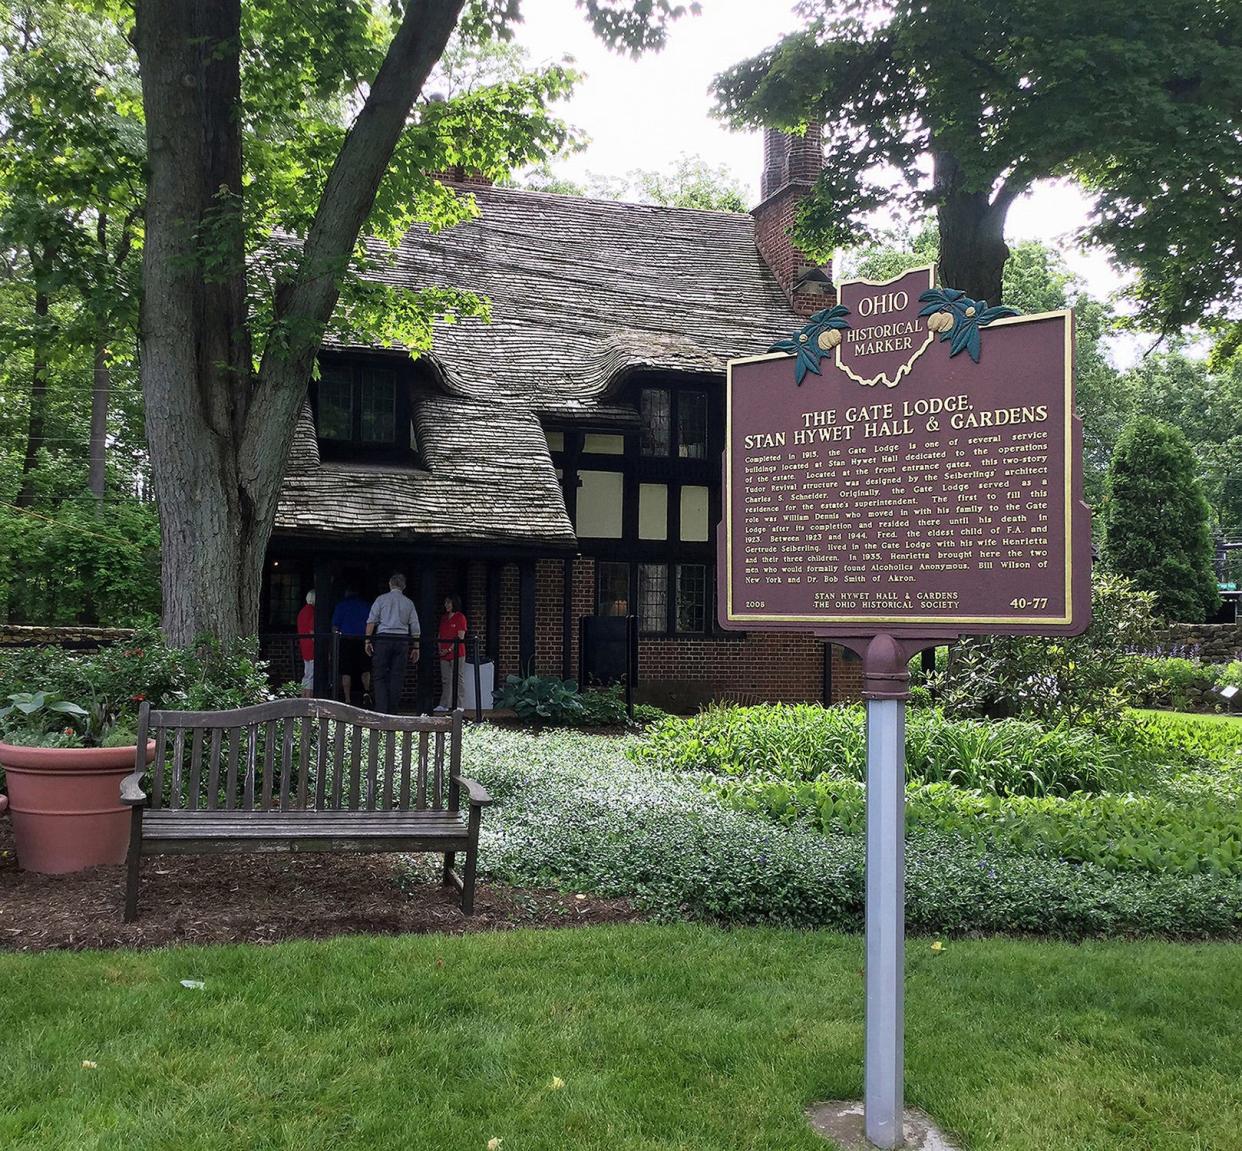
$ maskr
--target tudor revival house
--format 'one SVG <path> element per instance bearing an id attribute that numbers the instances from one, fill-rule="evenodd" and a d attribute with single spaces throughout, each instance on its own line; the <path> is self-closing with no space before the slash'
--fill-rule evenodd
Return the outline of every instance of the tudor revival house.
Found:
<path id="1" fill-rule="evenodd" d="M 480 217 L 435 236 L 415 229 L 404 238 L 392 274 L 411 287 L 451 283 L 489 297 L 493 321 L 439 326 L 432 351 L 414 362 L 407 354 L 366 347 L 325 348 L 295 437 L 267 564 L 263 608 L 265 633 L 290 629 L 308 587 L 317 590 L 317 630 L 324 632 L 347 583 L 369 598 L 383 589 L 392 570 L 405 571 L 428 638 L 433 638 L 443 596 L 456 591 L 498 677 L 522 670 L 571 677 L 606 666 L 605 653 L 589 650 L 604 629 L 581 625 L 583 619 L 636 615 L 639 633 L 638 678 L 644 694 L 676 707 L 736 693 L 765 699 L 815 700 L 857 689 L 857 665 L 810 636 L 724 633 L 715 624 L 715 541 L 721 506 L 725 363 L 730 358 L 761 353 L 830 301 L 826 274 L 810 267 L 785 235 L 797 204 L 823 164 L 818 133 L 796 138 L 767 133 L 761 203 L 750 215 L 651 207 L 472 185 Z M 437 672 L 435 658 L 422 659 L 424 702 Z"/>

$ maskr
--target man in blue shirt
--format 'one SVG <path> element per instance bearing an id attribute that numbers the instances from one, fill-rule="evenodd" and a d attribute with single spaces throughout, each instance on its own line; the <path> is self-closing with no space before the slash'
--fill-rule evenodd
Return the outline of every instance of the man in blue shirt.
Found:
<path id="1" fill-rule="evenodd" d="M 354 587 L 347 585 L 344 597 L 336 606 L 333 612 L 331 623 L 333 630 L 340 635 L 339 656 L 342 699 L 347 703 L 352 703 L 352 691 L 355 683 L 359 683 L 364 694 L 363 701 L 365 705 L 371 688 L 371 676 L 370 661 L 364 650 L 364 640 L 370 607 L 369 603 L 358 595 Z"/>
<path id="2" fill-rule="evenodd" d="M 414 604 L 403 594 L 406 583 L 404 575 L 397 573 L 390 577 L 389 591 L 375 600 L 371 607 L 366 624 L 366 653 L 372 657 L 376 707 L 381 712 L 395 714 L 399 709 L 406 662 L 417 662 L 419 655 L 420 622 Z"/>

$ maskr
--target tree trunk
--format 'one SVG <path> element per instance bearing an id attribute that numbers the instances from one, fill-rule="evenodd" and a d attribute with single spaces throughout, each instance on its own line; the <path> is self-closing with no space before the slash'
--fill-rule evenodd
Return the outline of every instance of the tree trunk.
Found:
<path id="1" fill-rule="evenodd" d="M 111 376 L 108 361 L 109 325 L 104 315 L 96 315 L 97 329 L 93 363 L 89 449 L 89 470 L 88 487 L 101 508 L 105 496 L 106 477 L 107 420 L 110 400 Z M 105 261 L 112 261 L 119 271 L 130 251 L 135 212 L 123 221 L 115 258 L 110 255 L 108 245 L 109 216 L 105 210 L 99 210 L 96 223 L 96 237 L 100 256 Z"/>
<path id="2" fill-rule="evenodd" d="M 19 507 L 31 507 L 34 502 L 34 472 L 38 464 L 38 453 L 44 442 L 47 405 L 47 376 L 49 368 L 47 360 L 43 326 L 49 314 L 50 301 L 46 293 L 36 290 L 35 303 L 36 329 L 34 343 L 34 358 L 29 401 L 27 438 L 23 464 L 22 482 L 14 503 Z"/>
<path id="3" fill-rule="evenodd" d="M 277 294 L 276 319 L 282 338 L 269 340 L 257 378 L 252 370 L 241 206 L 240 0 L 138 0 L 136 34 L 146 118 L 149 172 L 145 229 L 141 364 L 153 482 L 160 509 L 164 630 L 171 643 L 186 644 L 203 632 L 226 642 L 257 631 L 262 565 L 274 518 L 287 455 L 313 362 L 337 298 L 340 280 L 414 100 L 455 25 L 464 0 L 410 0 L 398 32 L 328 178 L 297 277 Z M 211 257 L 211 277 L 204 277 L 203 256 Z"/>
<path id="4" fill-rule="evenodd" d="M 237 468 L 236 446 L 251 380 L 241 205 L 242 144 L 240 118 L 240 0 L 143 0 L 137 5 L 136 44 L 140 60 L 149 160 L 140 356 L 152 474 L 161 518 L 163 615 L 169 642 L 187 645 L 202 631 L 227 642 L 256 630 L 259 568 L 264 540 L 255 550 L 255 526 Z M 214 266 L 210 278 L 203 273 L 208 259 Z"/>
<path id="5" fill-rule="evenodd" d="M 95 344 L 93 369 L 89 450 L 89 489 L 99 504 L 103 503 L 106 483 L 106 449 L 107 421 L 111 380 L 106 345 L 102 338 Z"/>
<path id="6" fill-rule="evenodd" d="M 934 196 L 937 208 L 940 247 L 939 270 L 942 285 L 965 291 L 969 297 L 995 304 L 1002 302 L 1003 269 L 1009 253 L 1004 237 L 1007 210 L 1017 192 L 1005 186 L 993 195 L 992 190 L 972 191 L 967 188 L 963 172 L 956 159 L 947 152 L 934 150 Z"/>

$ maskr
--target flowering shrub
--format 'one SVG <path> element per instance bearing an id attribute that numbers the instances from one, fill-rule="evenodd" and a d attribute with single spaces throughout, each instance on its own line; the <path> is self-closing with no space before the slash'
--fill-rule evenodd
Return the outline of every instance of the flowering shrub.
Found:
<path id="1" fill-rule="evenodd" d="M 933 697 L 951 716 L 998 718 L 1021 716 L 1045 722 L 1092 722 L 1104 728 L 1120 717 L 1128 702 L 1138 652 L 1150 644 L 1154 626 L 1151 593 L 1139 591 L 1129 580 L 1097 572 L 1093 572 L 1091 624 L 1082 635 L 1070 637 L 997 636 L 968 639 L 955 646 L 945 671 L 928 678 Z"/>
<path id="2" fill-rule="evenodd" d="M 1224 666 L 1203 664 L 1196 659 L 1177 657 L 1143 658 L 1134 661 L 1131 679 L 1131 699 L 1136 706 L 1188 710 L 1214 710 L 1223 705 L 1223 700 L 1215 692 L 1216 687 L 1223 686 Z"/>

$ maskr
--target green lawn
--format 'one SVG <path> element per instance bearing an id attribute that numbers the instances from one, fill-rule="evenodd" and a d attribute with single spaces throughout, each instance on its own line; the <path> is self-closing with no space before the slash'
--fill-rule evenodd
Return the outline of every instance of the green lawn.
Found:
<path id="1" fill-rule="evenodd" d="M 1215 714 L 1136 708 L 1131 710 L 1137 715 L 1165 720 L 1169 722 L 1192 727 L 1197 724 L 1212 725 L 1234 725 L 1242 728 L 1242 713 Z"/>
<path id="2" fill-rule="evenodd" d="M 502 1151 L 820 1148 L 802 1120 L 806 1103 L 861 1093 L 861 939 L 763 928 L 728 931 L 678 926 L 438 937 L 432 936 L 163 951 L 0 956 L 0 1146 L 9 1151 L 260 1149 L 403 1151 L 483 1151 L 490 1138 L 503 1138 Z M 973 1150 L 1237 1149 L 1242 1140 L 1242 947 L 1230 944 L 951 942 L 938 955 L 922 939 L 909 945 L 907 1095 Z M 204 979 L 205 991 L 182 989 L 182 978 Z"/>

